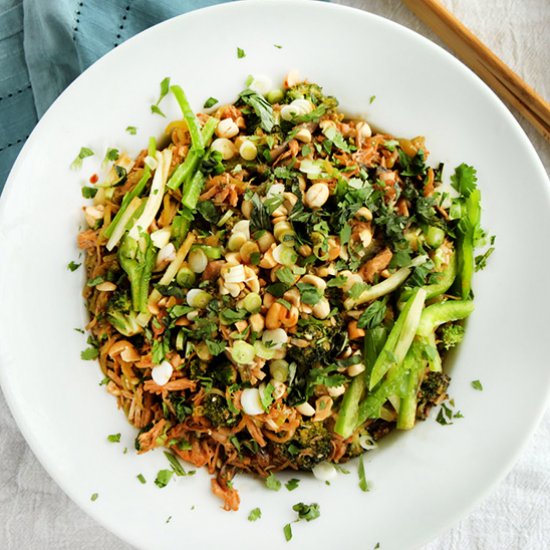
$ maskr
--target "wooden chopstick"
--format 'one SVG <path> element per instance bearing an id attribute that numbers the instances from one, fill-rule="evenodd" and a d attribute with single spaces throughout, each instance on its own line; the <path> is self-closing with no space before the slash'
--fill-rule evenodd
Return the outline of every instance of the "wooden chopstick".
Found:
<path id="1" fill-rule="evenodd" d="M 467 28 L 436 0 L 403 0 L 405 4 L 449 46 L 457 55 L 467 65 L 495 91 L 501 98 L 509 103 L 523 115 L 546 139 L 550 142 L 550 105 L 503 62 Z"/>

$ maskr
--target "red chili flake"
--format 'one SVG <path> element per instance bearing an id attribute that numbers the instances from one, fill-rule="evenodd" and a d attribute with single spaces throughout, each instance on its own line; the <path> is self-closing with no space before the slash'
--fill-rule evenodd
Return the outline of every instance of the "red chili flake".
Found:
<path id="1" fill-rule="evenodd" d="M 93 174 L 89 179 L 90 183 L 95 184 L 98 180 L 99 179 L 97 174 Z"/>

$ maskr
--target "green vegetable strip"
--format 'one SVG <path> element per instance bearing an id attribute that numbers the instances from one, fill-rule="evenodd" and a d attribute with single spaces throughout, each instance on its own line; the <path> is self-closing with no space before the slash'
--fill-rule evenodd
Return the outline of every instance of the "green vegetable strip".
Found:
<path id="1" fill-rule="evenodd" d="M 366 369 L 365 373 L 354 378 L 350 386 L 344 395 L 338 416 L 334 431 L 346 439 L 351 436 L 357 424 L 358 410 L 360 401 L 362 398 L 366 388 L 369 374 L 376 359 L 384 344 L 387 333 L 385 327 L 377 327 L 368 331 L 365 337 L 364 358 Z"/>
<path id="2" fill-rule="evenodd" d="M 176 248 L 180 247 L 188 233 L 190 227 L 192 215 L 181 215 L 181 214 L 174 217 L 171 228 L 171 234 L 174 240 L 174 244 Z"/>
<path id="3" fill-rule="evenodd" d="M 469 316 L 474 311 L 474 303 L 470 300 L 462 300 L 452 301 L 448 301 L 434 304 L 426 307 L 422 313 L 417 332 L 418 336 L 429 336 L 442 324 L 463 319 Z"/>
<path id="4" fill-rule="evenodd" d="M 172 85 L 170 89 L 178 102 L 188 126 L 190 132 L 192 145 L 192 149 L 196 151 L 200 155 L 204 154 L 205 144 L 201 131 L 198 119 L 192 109 L 182 88 L 177 85 Z"/>
<path id="5" fill-rule="evenodd" d="M 148 155 L 154 158 L 155 158 L 156 152 L 156 140 L 152 135 L 149 139 L 148 148 Z"/>
<path id="6" fill-rule="evenodd" d="M 404 361 L 404 369 L 409 372 L 406 376 L 405 392 L 401 399 L 396 428 L 403 430 L 412 429 L 415 423 L 416 417 L 418 393 L 422 375 L 426 367 L 425 361 L 421 357 L 421 345 L 418 341 L 414 341 Z"/>
<path id="7" fill-rule="evenodd" d="M 416 332 L 420 316 L 421 309 L 425 298 L 425 292 L 421 289 L 416 289 L 413 295 L 409 299 L 394 325 L 383 348 L 374 365 L 370 378 L 369 389 L 372 390 L 389 370 L 398 366 L 403 360 Z"/>
<path id="8" fill-rule="evenodd" d="M 182 204 L 191 211 L 195 210 L 197 205 L 200 194 L 204 185 L 205 178 L 201 171 L 197 171 L 193 177 L 184 187 L 182 194 Z"/>
<path id="9" fill-rule="evenodd" d="M 149 167 L 145 166 L 141 177 L 136 186 L 132 190 L 125 194 L 120 207 L 117 213 L 108 227 L 103 231 L 106 238 L 110 239 L 117 227 L 125 211 L 132 200 L 140 195 L 143 191 L 151 176 L 151 171 Z M 112 250 L 114 244 L 110 249 L 107 245 L 108 250 Z"/>
<path id="10" fill-rule="evenodd" d="M 456 276 L 456 254 L 453 250 L 450 257 L 449 262 L 443 270 L 435 274 L 438 278 L 435 283 L 421 287 L 427 292 L 426 299 L 428 301 L 444 293 L 450 288 L 454 281 Z M 403 302 L 409 299 L 413 291 L 409 289 L 403 292 L 400 298 L 400 302 Z"/>
<path id="11" fill-rule="evenodd" d="M 459 288 L 461 296 L 465 300 L 470 298 L 471 293 L 472 279 L 475 268 L 475 245 L 476 233 L 479 227 L 481 212 L 480 201 L 481 197 L 479 189 L 474 189 L 465 200 L 465 210 L 464 217 L 459 223 L 458 228 L 461 233 L 458 245 L 458 276 Z"/>
<path id="12" fill-rule="evenodd" d="M 142 213 L 146 205 L 147 199 L 143 200 L 137 197 L 134 197 L 123 213 L 118 222 L 116 227 L 108 241 L 106 247 L 109 251 L 113 250 L 122 238 L 127 230 L 129 230 L 133 223 Z"/>
<path id="13" fill-rule="evenodd" d="M 175 190 L 181 185 L 183 181 L 193 176 L 198 167 L 203 156 L 196 151 L 191 150 L 186 157 L 184 162 L 175 169 L 167 184 L 168 188 Z M 213 135 L 219 121 L 217 118 L 209 118 L 202 129 L 202 135 L 205 145 L 209 143 Z"/>

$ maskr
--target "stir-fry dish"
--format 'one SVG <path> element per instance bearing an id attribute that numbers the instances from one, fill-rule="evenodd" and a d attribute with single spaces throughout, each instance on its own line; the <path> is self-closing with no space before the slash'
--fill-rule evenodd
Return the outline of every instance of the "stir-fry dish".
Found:
<path id="1" fill-rule="evenodd" d="M 442 165 L 430 167 L 424 138 L 400 139 L 372 129 L 366 121 L 346 118 L 338 109 L 338 101 L 292 71 L 279 89 L 266 90 L 253 78 L 235 102 L 196 115 L 179 85 L 168 88 L 182 110 L 182 118 L 168 124 L 164 135 L 133 159 L 115 151 L 107 177 L 84 189 L 94 202 L 83 208 L 88 227 L 77 236 L 84 252 L 87 278 L 84 294 L 90 317 L 88 329 L 110 392 L 137 430 L 136 447 L 140 453 L 162 446 L 178 457 L 213 474 L 212 488 L 227 510 L 237 510 L 240 498 L 232 480 L 239 470 L 266 476 L 284 469 L 324 471 L 370 449 L 391 429 L 408 430 L 446 398 L 449 377 L 444 371 L 444 354 L 463 339 L 463 321 L 473 311 L 472 277 L 476 267 L 474 249 L 483 237 L 480 227 L 480 197 L 474 168 L 463 164 L 454 170 L 449 187 L 442 184 Z"/>

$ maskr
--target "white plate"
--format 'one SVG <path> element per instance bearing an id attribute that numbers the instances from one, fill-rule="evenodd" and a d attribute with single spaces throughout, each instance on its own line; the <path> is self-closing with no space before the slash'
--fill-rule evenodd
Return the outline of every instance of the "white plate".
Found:
<path id="1" fill-rule="evenodd" d="M 282 526 L 294 517 L 290 507 L 297 502 L 319 502 L 323 514 L 313 523 L 295 524 L 293 545 L 303 548 L 372 548 L 379 541 L 383 549 L 407 549 L 426 541 L 458 519 L 508 471 L 540 418 L 548 392 L 550 371 L 547 367 L 550 299 L 546 287 L 550 267 L 546 248 L 550 227 L 548 181 L 538 157 L 517 123 L 488 88 L 451 56 L 413 32 L 373 15 L 327 3 L 266 1 L 228 4 L 178 17 L 153 28 L 115 49 L 78 78 L 47 112 L 27 142 L 11 174 L 0 204 L 0 355 L 2 387 L 21 431 L 46 469 L 73 500 L 108 529 L 140 548 L 281 548 L 284 544 Z M 354 468 L 327 487 L 304 476 L 298 491 L 268 492 L 259 481 L 240 475 L 236 482 L 243 500 L 239 513 L 224 513 L 210 491 L 208 477 L 203 471 L 159 489 L 152 483 L 158 469 L 167 467 L 161 452 L 138 456 L 132 451 L 134 432 L 103 387 L 97 363 L 79 361 L 85 338 L 72 329 L 85 325 L 85 313 L 80 296 L 83 272 L 69 273 L 66 264 L 79 256 L 74 242 L 81 218 L 80 182 L 94 171 L 93 159 L 87 159 L 80 174 L 67 169 L 82 144 L 102 153 L 109 144 L 137 152 L 151 133 L 159 134 L 166 121 L 148 112 L 162 78 L 168 75 L 185 88 L 196 109 L 210 96 L 232 101 L 249 73 L 266 73 L 278 81 L 293 67 L 338 97 L 347 112 L 366 114 L 374 124 L 402 136 L 426 135 L 432 162 L 444 161 L 448 169 L 464 161 L 477 166 L 483 197 L 483 225 L 497 235 L 497 250 L 475 282 L 477 308 L 454 366 L 451 393 L 465 417 L 444 428 L 431 419 L 410 432 L 393 437 L 365 460 L 372 491 L 361 493 Z M 260 506 L 264 517 L 253 524 L 245 520 L 250 509 Z M 107 443 L 106 435 L 121 431 L 122 443 Z M 479 378 L 486 390 L 477 393 L 469 385 Z M 127 125 L 139 127 L 137 137 L 124 132 Z M 149 483 L 141 486 L 135 475 L 143 472 Z M 236 47 L 244 48 L 247 57 L 238 60 Z M 175 116 L 178 109 L 167 100 L 168 113 Z M 92 492 L 100 497 L 91 503 Z"/>

